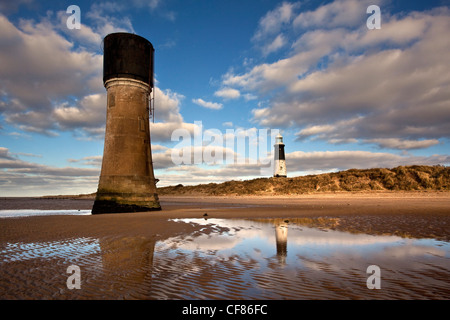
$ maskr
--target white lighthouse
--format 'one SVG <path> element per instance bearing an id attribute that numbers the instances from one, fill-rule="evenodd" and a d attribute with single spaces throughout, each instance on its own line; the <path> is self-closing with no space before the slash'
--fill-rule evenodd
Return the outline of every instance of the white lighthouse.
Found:
<path id="1" fill-rule="evenodd" d="M 287 177 L 286 165 L 285 160 L 285 156 L 283 138 L 279 133 L 276 137 L 276 141 L 274 147 L 274 177 Z"/>

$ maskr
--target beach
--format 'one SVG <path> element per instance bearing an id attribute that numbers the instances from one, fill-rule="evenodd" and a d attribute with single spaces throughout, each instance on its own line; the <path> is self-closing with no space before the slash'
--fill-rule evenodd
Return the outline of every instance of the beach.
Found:
<path id="1" fill-rule="evenodd" d="M 160 196 L 162 211 L 92 215 L 44 215 L 0 219 L 0 299 L 284 299 L 450 299 L 449 273 L 450 269 L 448 246 L 450 239 L 450 192 L 386 192 L 382 193 L 320 193 L 290 196 L 246 196 L 218 197 Z M 371 257 L 361 254 L 356 259 L 353 252 L 345 252 L 337 258 L 331 252 L 317 257 L 317 249 L 295 251 L 329 242 L 339 242 L 339 250 L 357 244 L 356 251 L 365 246 L 374 250 L 374 244 L 418 241 L 434 241 L 427 250 L 425 242 L 410 247 L 415 267 L 407 260 L 385 261 L 386 268 L 392 273 L 392 279 L 385 278 L 383 289 L 374 291 L 366 288 L 366 264 L 377 264 Z M 90 210 L 94 199 L 1 198 L 0 210 L 33 209 Z M 254 247 L 246 251 L 233 252 L 230 243 L 267 229 L 277 242 L 265 249 Z M 81 266 L 82 289 L 70 289 L 65 285 L 69 275 L 66 268 L 71 265 Z M 375 253 L 381 263 L 393 246 Z M 414 284 L 409 281 L 412 273 L 424 279 Z M 277 232 L 289 229 L 286 239 L 281 241 Z M 211 244 L 216 243 L 205 251 L 201 251 L 201 243 Z M 393 266 L 413 268 L 402 273 Z M 302 246 L 292 247 L 304 234 Z M 335 267 L 343 263 L 344 273 L 337 271 Z M 401 287 L 395 286 L 395 281 L 403 281 Z M 275 277 L 281 277 L 277 283 L 270 281 Z M 358 283 L 353 280 L 357 276 L 362 279 Z M 282 251 L 283 241 L 287 252 Z"/>

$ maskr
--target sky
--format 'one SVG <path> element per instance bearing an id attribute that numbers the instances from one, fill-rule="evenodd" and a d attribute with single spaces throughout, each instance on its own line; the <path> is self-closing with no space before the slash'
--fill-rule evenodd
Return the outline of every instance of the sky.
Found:
<path id="1" fill-rule="evenodd" d="M 25 0 L 11 1 L 0 0 L 0 196 L 30 196 L 91 193 L 97 190 L 102 158 L 106 117 L 106 91 L 102 82 L 103 63 L 102 40 L 106 35 L 115 32 L 135 33 L 149 40 L 155 48 L 154 122 L 150 125 L 154 170 L 159 186 L 201 184 L 272 176 L 266 165 L 273 156 L 273 138 L 276 131 L 284 136 L 288 177 L 358 168 L 390 168 L 402 165 L 450 165 L 450 105 L 450 1 L 339 0 L 329 1 L 216 0 L 50 1 Z M 79 7 L 79 28 L 73 28 L 76 11 L 66 11 L 71 4 Z M 375 11 L 366 11 L 371 4 L 379 7 L 379 21 Z M 369 22 L 380 21 L 379 28 L 369 28 Z M 179 159 L 188 152 L 192 157 Z"/>

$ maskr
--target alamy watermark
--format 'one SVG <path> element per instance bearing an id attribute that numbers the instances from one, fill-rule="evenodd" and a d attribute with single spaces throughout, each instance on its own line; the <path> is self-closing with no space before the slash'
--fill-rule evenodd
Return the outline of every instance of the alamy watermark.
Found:
<path id="1" fill-rule="evenodd" d="M 367 18 L 366 25 L 369 30 L 377 29 L 381 29 L 381 11 L 379 6 L 375 5 L 371 5 L 367 8 L 366 13 L 372 15 Z"/>
<path id="2" fill-rule="evenodd" d="M 371 274 L 367 279 L 366 284 L 367 288 L 370 289 L 381 289 L 381 270 L 379 266 L 375 265 L 371 265 L 367 267 L 366 273 Z"/>
<path id="3" fill-rule="evenodd" d="M 66 8 L 66 13 L 70 14 L 66 22 L 67 28 L 71 30 L 76 29 L 81 29 L 81 11 L 79 6 L 75 5 L 71 5 Z M 372 15 L 367 18 L 366 24 L 367 28 L 371 30 L 376 29 L 381 29 L 381 10 L 379 6 L 375 5 L 371 5 L 367 7 L 366 13 Z"/>
<path id="4" fill-rule="evenodd" d="M 79 266 L 75 265 L 71 265 L 67 268 L 66 273 L 71 274 L 68 278 L 66 282 L 66 284 L 67 288 L 71 290 L 74 289 L 81 289 L 81 271 Z"/>
<path id="5" fill-rule="evenodd" d="M 67 17 L 66 24 L 67 28 L 71 30 L 76 29 L 81 29 L 81 11 L 79 6 L 75 5 L 71 5 L 67 8 L 66 13 L 71 14 L 68 18 Z"/>
<path id="6" fill-rule="evenodd" d="M 371 275 L 366 279 L 366 285 L 368 289 L 381 289 L 381 270 L 379 266 L 375 265 L 369 265 L 366 270 L 366 273 Z M 74 289 L 81 289 L 81 270 L 79 266 L 75 265 L 70 265 L 67 269 L 66 273 L 71 274 L 68 278 L 66 282 L 67 288 L 71 290 Z"/>

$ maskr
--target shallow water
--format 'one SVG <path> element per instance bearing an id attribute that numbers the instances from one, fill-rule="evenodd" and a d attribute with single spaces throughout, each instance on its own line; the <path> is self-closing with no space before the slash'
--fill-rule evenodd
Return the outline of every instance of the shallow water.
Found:
<path id="1" fill-rule="evenodd" d="M 195 299 L 199 298 L 250 299 L 444 299 L 450 298 L 450 243 L 428 239 L 406 239 L 395 236 L 378 236 L 358 234 L 306 227 L 296 223 L 296 219 L 235 220 L 215 219 L 183 219 L 179 222 L 211 225 L 215 231 L 211 234 L 194 234 L 187 238 L 177 237 L 156 244 L 154 260 L 154 274 L 161 270 L 170 274 L 171 282 L 165 282 L 166 290 L 160 293 L 159 298 L 170 298 Z M 367 289 L 367 279 L 373 274 L 366 271 L 371 264 L 380 267 L 380 289 Z M 159 283 L 159 279 L 155 279 L 154 287 Z"/>
<path id="2" fill-rule="evenodd" d="M 38 243 L 9 243 L 0 247 L 0 298 L 7 299 L 235 299 L 450 299 L 450 243 L 431 239 L 408 239 L 395 236 L 378 236 L 335 231 L 319 226 L 307 226 L 304 219 L 262 219 L 258 220 L 210 219 L 176 219 L 172 222 L 199 225 L 200 230 L 186 236 L 176 236 L 159 242 L 143 237 L 130 237 L 117 235 L 102 239 L 80 238 Z M 65 269 L 72 264 L 80 266 L 82 283 L 80 290 L 70 290 L 65 286 L 68 275 Z M 366 271 L 371 264 L 380 268 L 380 289 L 369 289 L 366 282 L 372 274 Z M 322 221 L 325 226 L 334 221 Z"/>
<path id="3" fill-rule="evenodd" d="M 22 217 L 37 216 L 60 215 L 91 215 L 91 210 L 54 210 L 32 209 L 12 209 L 10 210 L 0 210 L 0 218 L 9 218 Z"/>

